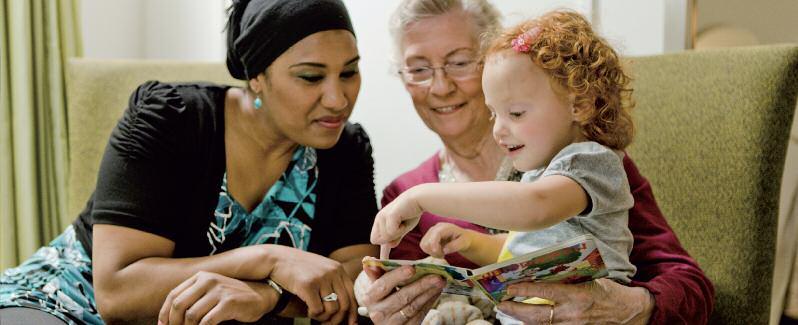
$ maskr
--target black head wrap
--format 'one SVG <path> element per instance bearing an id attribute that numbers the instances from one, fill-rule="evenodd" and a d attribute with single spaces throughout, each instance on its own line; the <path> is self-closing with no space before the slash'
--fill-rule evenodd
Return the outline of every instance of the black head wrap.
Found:
<path id="1" fill-rule="evenodd" d="M 314 33 L 329 30 L 342 29 L 354 33 L 346 7 L 341 0 L 234 0 L 230 13 L 227 28 L 227 66 L 230 73 L 235 79 L 246 80 L 254 78 L 265 70 L 273 61 L 294 44 Z"/>

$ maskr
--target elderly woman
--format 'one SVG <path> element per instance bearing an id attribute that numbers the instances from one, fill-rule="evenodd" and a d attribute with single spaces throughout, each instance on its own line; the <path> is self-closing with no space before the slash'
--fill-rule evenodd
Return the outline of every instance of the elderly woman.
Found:
<path id="1" fill-rule="evenodd" d="M 435 182 L 464 182 L 514 179 L 517 175 L 504 160 L 503 153 L 491 137 L 492 125 L 481 88 L 480 41 L 482 36 L 499 28 L 498 12 L 486 0 L 404 0 L 395 12 L 392 29 L 399 52 L 400 73 L 417 112 L 426 125 L 440 137 L 445 147 L 417 167 L 394 180 L 384 191 L 382 203 L 386 205 L 404 191 L 417 184 Z M 510 302 L 499 304 L 500 310 L 526 323 L 544 323 L 697 324 L 706 323 L 713 306 L 713 287 L 695 262 L 681 246 L 656 205 L 649 183 L 639 172 L 627 155 L 624 164 L 636 205 L 629 211 L 629 227 L 634 236 L 634 248 L 629 259 L 639 269 L 629 287 L 604 279 L 580 285 L 522 283 L 511 287 L 510 294 L 517 296 L 534 296 L 547 298 L 556 302 L 554 308 Z M 378 324 L 418 323 L 441 292 L 442 280 L 431 275 L 394 292 L 394 288 L 412 275 L 412 269 L 398 269 L 379 277 L 366 293 L 365 301 L 371 318 Z M 417 259 L 427 256 L 419 247 L 422 237 L 433 227 L 449 227 L 453 224 L 480 233 L 492 231 L 473 224 L 425 213 L 418 224 L 391 253 L 390 258 Z M 450 264 L 469 268 L 477 266 L 466 256 L 451 254 L 445 257 Z M 379 276 L 372 270 L 367 270 L 374 279 Z"/>
<path id="2" fill-rule="evenodd" d="M 92 324 L 136 322 L 158 324 L 215 324 L 228 320 L 280 323 L 274 316 L 307 316 L 330 323 L 355 322 L 357 317 L 352 285 L 353 276 L 359 272 L 362 256 L 377 254 L 376 247 L 368 244 L 369 225 L 377 210 L 373 186 L 373 163 L 368 135 L 359 125 L 347 124 L 360 89 L 359 54 L 347 10 L 340 0 L 240 0 L 233 3 L 228 25 L 228 68 L 232 76 L 243 81 L 241 88 L 204 83 L 178 84 L 147 82 L 132 94 L 130 104 L 112 134 L 101 163 L 96 189 L 78 219 L 60 236 L 17 268 L 5 271 L 0 280 L 0 323 L 7 324 Z M 345 234 L 335 224 L 350 224 Z"/>

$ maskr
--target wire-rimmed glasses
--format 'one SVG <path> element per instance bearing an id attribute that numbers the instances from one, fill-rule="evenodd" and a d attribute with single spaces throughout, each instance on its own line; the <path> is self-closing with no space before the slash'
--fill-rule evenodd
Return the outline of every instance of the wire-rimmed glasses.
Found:
<path id="1" fill-rule="evenodd" d="M 434 78 L 435 70 L 439 69 L 448 77 L 455 80 L 460 80 L 469 79 L 477 75 L 481 67 L 481 62 L 477 60 L 465 60 L 461 61 L 446 62 L 443 66 L 408 66 L 399 70 L 399 73 L 405 82 L 412 85 L 423 86 L 429 86 Z"/>

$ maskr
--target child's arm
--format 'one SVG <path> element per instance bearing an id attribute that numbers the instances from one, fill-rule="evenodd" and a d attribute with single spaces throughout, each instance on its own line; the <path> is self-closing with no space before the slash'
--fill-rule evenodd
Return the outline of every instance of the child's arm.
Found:
<path id="1" fill-rule="evenodd" d="M 506 182 L 438 183 L 421 184 L 406 191 L 377 214 L 372 232 L 372 243 L 393 245 L 398 244 L 402 237 L 417 224 L 420 214 L 424 211 L 443 216 L 455 218 L 494 228 L 518 231 L 530 231 L 549 227 L 584 211 L 588 203 L 588 196 L 580 185 L 567 176 L 551 175 L 530 183 Z"/>
<path id="2" fill-rule="evenodd" d="M 442 258 L 446 255 L 457 252 L 470 261 L 481 266 L 487 265 L 496 262 L 507 235 L 505 234 L 496 234 L 494 235 L 482 233 L 469 229 L 464 229 L 454 224 L 441 222 L 437 224 L 429 229 L 421 240 L 420 245 L 421 249 L 426 253 L 432 256 Z"/>

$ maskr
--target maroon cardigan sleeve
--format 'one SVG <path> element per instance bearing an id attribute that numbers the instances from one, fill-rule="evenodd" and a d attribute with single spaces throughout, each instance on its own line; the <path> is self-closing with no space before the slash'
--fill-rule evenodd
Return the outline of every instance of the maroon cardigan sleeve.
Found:
<path id="1" fill-rule="evenodd" d="M 629 212 L 629 227 L 634 237 L 634 246 L 629 259 L 637 268 L 637 273 L 634 277 L 631 285 L 645 288 L 655 297 L 655 306 L 649 324 L 706 324 L 714 306 L 714 287 L 695 261 L 683 248 L 662 214 L 656 202 L 649 182 L 639 172 L 635 164 L 627 155 L 624 159 L 624 165 L 635 202 L 634 206 Z"/>

